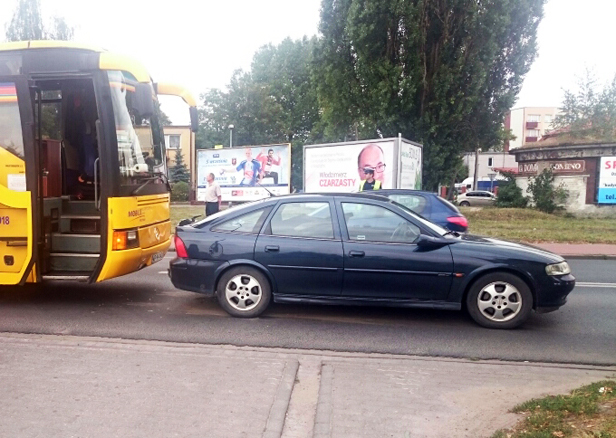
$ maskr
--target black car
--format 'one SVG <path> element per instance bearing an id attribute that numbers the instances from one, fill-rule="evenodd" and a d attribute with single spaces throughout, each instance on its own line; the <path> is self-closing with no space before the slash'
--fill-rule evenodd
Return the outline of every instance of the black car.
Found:
<path id="1" fill-rule="evenodd" d="M 177 288 L 217 296 L 220 305 L 234 317 L 255 317 L 264 312 L 270 302 L 378 305 L 459 310 L 464 307 L 478 324 L 494 328 L 513 328 L 524 322 L 534 309 L 538 312 L 553 311 L 564 305 L 576 282 L 566 261 L 560 256 L 528 246 L 450 232 L 415 214 L 400 204 L 377 195 L 355 194 L 302 194 L 269 198 L 220 212 L 194 224 L 177 227 L 175 236 L 176 256 L 170 263 L 170 279 Z"/>
<path id="2" fill-rule="evenodd" d="M 417 190 L 395 189 L 385 189 L 372 192 L 362 192 L 382 195 L 405 206 L 414 212 L 419 214 L 430 221 L 452 231 L 461 232 L 466 232 L 468 228 L 468 222 L 465 216 L 461 214 L 457 207 L 450 202 L 444 199 L 435 193 Z"/>

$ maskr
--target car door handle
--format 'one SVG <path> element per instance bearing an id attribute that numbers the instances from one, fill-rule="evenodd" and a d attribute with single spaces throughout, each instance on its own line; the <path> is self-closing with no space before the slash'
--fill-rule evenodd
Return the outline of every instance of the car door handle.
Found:
<path id="1" fill-rule="evenodd" d="M 349 254 L 350 257 L 363 257 L 365 256 L 365 252 L 363 251 L 350 251 Z"/>
<path id="2" fill-rule="evenodd" d="M 280 250 L 279 246 L 275 245 L 266 245 L 265 247 L 265 251 L 268 252 L 277 252 Z"/>

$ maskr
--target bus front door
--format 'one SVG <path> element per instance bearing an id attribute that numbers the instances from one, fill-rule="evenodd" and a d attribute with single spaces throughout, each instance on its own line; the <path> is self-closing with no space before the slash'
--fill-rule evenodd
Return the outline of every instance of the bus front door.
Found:
<path id="1" fill-rule="evenodd" d="M 26 280 L 35 281 L 36 277 L 33 267 L 36 261 L 38 233 L 36 215 L 38 210 L 37 203 L 38 184 L 35 147 L 34 146 L 34 125 L 30 90 L 26 78 L 22 76 L 0 77 L 0 285 L 8 285 L 23 284 Z"/>

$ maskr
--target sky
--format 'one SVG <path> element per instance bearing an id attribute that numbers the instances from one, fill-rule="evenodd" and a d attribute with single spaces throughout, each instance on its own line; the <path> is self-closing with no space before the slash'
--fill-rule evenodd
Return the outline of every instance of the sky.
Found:
<path id="1" fill-rule="evenodd" d="M 172 2 L 148 2 L 141 0 L 115 0 L 95 1 L 73 0 L 40 0 L 44 16 L 62 15 L 75 29 L 75 41 L 101 46 L 108 50 L 132 56 L 142 62 L 156 81 L 173 82 L 186 86 L 196 96 L 210 88 L 225 88 L 235 69 L 249 70 L 254 51 L 267 44 L 277 44 L 287 37 L 294 39 L 318 34 L 320 0 L 230 0 L 224 1 L 202 0 L 176 0 Z M 602 84 L 612 79 L 616 73 L 616 58 L 613 54 L 613 45 L 616 41 L 613 32 L 616 4 L 615 0 L 548 0 L 538 32 L 539 55 L 527 76 L 515 107 L 530 106 L 558 106 L 561 102 L 564 89 L 575 89 L 576 77 L 584 74 L 587 68 L 592 69 Z M 188 110 L 179 98 L 162 97 L 161 102 L 164 110 L 176 124 L 188 124 Z M 13 11 L 18 0 L 3 0 L 3 11 Z M 3 31 L 11 16 L 5 13 L 0 18 Z"/>

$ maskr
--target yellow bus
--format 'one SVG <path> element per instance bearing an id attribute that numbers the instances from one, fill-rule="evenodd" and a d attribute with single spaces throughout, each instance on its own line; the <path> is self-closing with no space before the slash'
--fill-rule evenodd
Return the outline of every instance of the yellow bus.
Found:
<path id="1" fill-rule="evenodd" d="M 181 86 L 154 82 L 141 64 L 129 58 L 98 49 L 63 41 L 23 41 L 0 44 L 0 285 L 18 285 L 57 280 L 102 281 L 133 272 L 162 259 L 170 244 L 170 188 L 167 176 L 167 160 L 157 94 L 180 95 L 188 105 L 193 133 L 197 127 L 196 100 Z"/>

